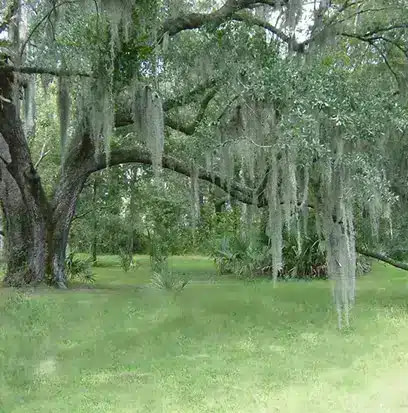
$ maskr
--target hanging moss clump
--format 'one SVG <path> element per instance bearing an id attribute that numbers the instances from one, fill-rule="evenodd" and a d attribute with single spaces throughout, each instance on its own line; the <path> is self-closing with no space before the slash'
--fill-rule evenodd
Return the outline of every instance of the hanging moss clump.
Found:
<path id="1" fill-rule="evenodd" d="M 194 164 L 192 164 L 190 176 L 191 200 L 191 214 L 193 226 L 194 230 L 196 228 L 200 218 L 200 210 L 199 187 L 199 174 L 198 167 Z"/>
<path id="2" fill-rule="evenodd" d="M 161 167 L 164 144 L 164 116 L 162 102 L 160 95 L 154 91 L 149 86 L 136 83 L 134 89 L 133 119 L 136 133 L 141 136 L 151 154 L 153 168 L 156 173 L 160 171 Z"/>
<path id="3" fill-rule="evenodd" d="M 63 157 L 67 142 L 68 138 L 68 130 L 70 117 L 71 101 L 69 89 L 70 88 L 69 81 L 66 77 L 60 76 L 58 79 L 58 89 L 57 104 L 59 117 L 60 133 L 61 152 Z"/>

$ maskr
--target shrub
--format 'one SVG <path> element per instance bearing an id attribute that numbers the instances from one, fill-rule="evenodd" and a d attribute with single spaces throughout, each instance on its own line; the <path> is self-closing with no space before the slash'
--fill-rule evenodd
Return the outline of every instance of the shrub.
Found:
<path id="1" fill-rule="evenodd" d="M 157 288 L 162 289 L 168 291 L 181 292 L 185 288 L 189 281 L 185 276 L 181 277 L 177 274 L 167 269 L 165 269 L 159 272 L 154 272 L 152 278 L 152 285 Z"/>
<path id="2" fill-rule="evenodd" d="M 126 272 L 128 272 L 130 268 L 134 266 L 133 256 L 132 252 L 124 251 L 125 250 L 120 250 L 119 259 L 120 257 L 120 262 L 122 269 Z"/>
<path id="3" fill-rule="evenodd" d="M 211 254 L 218 270 L 219 274 L 234 274 L 242 278 L 252 278 L 258 276 L 272 276 L 272 270 L 270 250 L 268 246 L 259 239 L 240 236 L 224 237 L 219 240 Z M 324 253 L 320 247 L 318 239 L 303 238 L 302 252 L 298 252 L 297 242 L 296 238 L 290 236 L 286 236 L 283 249 L 284 265 L 277 277 L 286 279 L 291 278 L 327 278 L 326 259 Z"/>
<path id="4" fill-rule="evenodd" d="M 266 248 L 260 245 L 259 241 L 255 240 L 250 240 L 243 236 L 233 236 L 231 237 L 224 237 L 219 240 L 211 254 L 212 258 L 213 258 L 219 274 L 230 274 L 232 273 L 242 278 L 252 278 L 263 271 L 266 254 Z"/>
<path id="5" fill-rule="evenodd" d="M 92 271 L 92 263 L 90 258 L 86 259 L 81 258 L 76 256 L 74 252 L 72 252 L 67 255 L 65 262 L 66 273 L 69 280 L 73 280 L 77 279 L 84 282 L 94 282 L 95 280 L 94 275 Z"/>

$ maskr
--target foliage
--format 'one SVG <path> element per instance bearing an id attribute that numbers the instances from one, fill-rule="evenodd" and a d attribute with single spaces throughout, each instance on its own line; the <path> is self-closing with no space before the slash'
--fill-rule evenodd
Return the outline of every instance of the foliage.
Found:
<path id="1" fill-rule="evenodd" d="M 259 239 L 249 238 L 241 235 L 227 237 L 225 236 L 219 239 L 211 253 L 214 262 L 220 275 L 233 274 L 241 278 L 268 277 L 272 277 L 272 268 L 270 250 L 263 239 Z M 281 271 L 279 272 L 278 277 L 284 279 L 327 279 L 328 275 L 324 247 L 316 236 L 302 238 L 302 245 L 299 253 L 299 249 L 298 241 L 293 234 L 286 234 L 283 249 L 284 264 Z M 359 255 L 357 261 L 357 273 L 360 275 L 368 272 L 371 268 L 371 260 Z"/>
<path id="2" fill-rule="evenodd" d="M 124 250 L 121 249 L 119 254 L 121 267 L 125 272 L 127 272 L 131 269 L 130 268 L 134 266 L 133 252 Z"/>
<path id="3" fill-rule="evenodd" d="M 85 259 L 78 256 L 74 252 L 70 252 L 67 256 L 65 262 L 65 266 L 68 278 L 73 281 L 77 280 L 85 282 L 92 283 L 96 280 L 92 268 L 92 263 L 90 258 Z"/>
<path id="4" fill-rule="evenodd" d="M 241 235 L 230 237 L 221 237 L 216 244 L 214 249 L 211 254 L 213 258 L 218 271 L 220 275 L 227 274 L 234 274 L 242 278 L 249 278 L 254 277 L 257 273 L 262 272 L 263 256 L 263 250 L 261 250 L 259 245 Z"/>
<path id="5" fill-rule="evenodd" d="M 321 242 L 314 233 L 313 236 L 304 236 L 300 241 L 301 243 L 299 251 L 299 242 L 296 235 L 290 233 L 286 235 L 283 250 L 284 262 L 283 273 L 285 277 L 294 278 L 327 278 L 327 269 L 325 252 Z"/>
<path id="6" fill-rule="evenodd" d="M 189 282 L 184 273 L 182 277 L 177 273 L 173 271 L 169 266 L 168 258 L 168 254 L 165 248 L 166 243 L 159 239 L 155 238 L 150 240 L 150 264 L 152 272 L 151 284 L 157 288 L 178 293 L 182 291 Z"/>
<path id="7" fill-rule="evenodd" d="M 166 272 L 168 269 L 168 259 L 169 255 L 166 246 L 166 242 L 164 242 L 160 239 L 154 238 L 150 238 L 150 245 L 149 252 L 151 267 L 153 273 L 158 272 Z"/>
<path id="8" fill-rule="evenodd" d="M 154 287 L 168 291 L 172 291 L 176 293 L 180 293 L 187 285 L 189 283 L 189 279 L 185 275 L 181 276 L 176 272 L 172 271 L 167 268 L 163 268 L 160 272 L 154 272 L 152 276 L 151 282 Z"/>
<path id="9" fill-rule="evenodd" d="M 259 239 L 251 239 L 242 235 L 231 237 L 223 237 L 219 240 L 211 254 L 220 274 L 225 274 L 232 273 L 240 277 L 247 278 L 259 276 L 264 276 L 271 277 L 272 273 L 272 268 L 270 251 L 269 247 Z M 327 278 L 326 260 L 325 256 L 319 248 L 318 244 L 318 240 L 303 239 L 304 245 L 299 255 L 297 246 L 292 237 L 288 237 L 285 241 L 283 252 L 284 261 L 284 265 L 278 276 L 281 278 Z"/>

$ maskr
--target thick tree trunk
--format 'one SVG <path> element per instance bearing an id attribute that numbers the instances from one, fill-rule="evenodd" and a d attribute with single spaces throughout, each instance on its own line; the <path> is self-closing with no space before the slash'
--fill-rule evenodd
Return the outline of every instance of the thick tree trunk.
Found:
<path id="1" fill-rule="evenodd" d="M 28 145 L 24 133 L 18 111 L 13 100 L 13 88 L 14 78 L 13 74 L 0 74 L 0 90 L 3 99 L 0 106 L 0 197 L 5 217 L 6 235 L 6 251 L 8 262 L 8 268 L 5 282 L 10 285 L 34 284 L 43 281 L 46 256 L 46 218 L 48 214 L 48 204 L 38 175 L 33 165 Z"/>
<path id="2" fill-rule="evenodd" d="M 65 264 L 65 259 L 70 227 L 78 198 L 87 177 L 86 172 L 77 176 L 78 169 L 69 169 L 61 179 L 48 210 L 49 212 L 40 215 L 33 213 L 33 209 L 28 208 L 18 185 L 6 168 L 6 162 L 0 160 L 0 198 L 4 216 L 5 252 L 7 263 L 7 272 L 4 281 L 6 285 L 18 287 L 25 285 L 35 285 L 45 280 L 61 288 L 66 287 Z"/>
<path id="3" fill-rule="evenodd" d="M 16 104 L 13 100 L 13 84 L 16 79 L 12 73 L 0 74 L 0 89 L 2 97 L 0 108 L 0 198 L 6 221 L 6 244 L 8 267 L 5 282 L 9 285 L 35 284 L 44 280 L 46 275 L 51 282 L 61 287 L 66 285 L 65 268 L 65 256 L 69 231 L 78 197 L 89 174 L 96 169 L 92 141 L 86 135 L 77 140 L 73 139 L 63 163 L 62 174 L 50 203 L 47 198 L 39 176 L 33 164 L 29 148 L 24 133 Z"/>
<path id="4" fill-rule="evenodd" d="M 56 226 L 51 225 L 48 229 L 47 246 L 47 261 L 46 270 L 47 276 L 52 284 L 60 288 L 66 288 L 67 279 L 65 271 L 65 267 L 66 251 L 68 242 L 69 228 L 69 224 L 66 223 L 61 219 Z"/>
<path id="5" fill-rule="evenodd" d="M 65 265 L 66 251 L 70 227 L 75 211 L 75 207 L 82 185 L 82 180 L 74 185 L 62 185 L 63 189 L 55 200 L 55 208 L 48 220 L 38 220 L 30 215 L 22 200 L 17 185 L 10 180 L 7 191 L 2 191 L 0 195 L 4 212 L 6 226 L 5 230 L 7 273 L 4 281 L 6 285 L 18 287 L 27 284 L 36 284 L 45 280 L 61 288 L 65 288 L 66 284 Z"/>
<path id="6" fill-rule="evenodd" d="M 75 214 L 75 210 L 78 199 L 89 173 L 83 171 L 74 165 L 65 169 L 64 173 L 56 190 L 51 205 L 52 212 L 48 226 L 47 247 L 48 245 L 47 264 L 47 272 L 54 284 L 61 288 L 66 286 L 65 262 L 69 233 L 72 221 Z"/>
<path id="7" fill-rule="evenodd" d="M 19 188 L 11 176 L 5 169 L 4 166 L 0 166 L 2 177 L 0 188 L 0 197 L 4 214 L 5 250 L 5 254 L 7 261 L 7 271 L 4 281 L 6 285 L 15 286 L 21 286 L 25 284 L 35 284 L 40 282 L 44 279 L 46 251 L 46 224 L 42 218 L 31 213 L 24 203 Z"/>

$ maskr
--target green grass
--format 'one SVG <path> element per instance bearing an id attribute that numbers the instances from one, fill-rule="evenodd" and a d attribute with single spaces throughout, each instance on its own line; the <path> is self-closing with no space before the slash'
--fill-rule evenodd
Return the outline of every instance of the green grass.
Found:
<path id="1" fill-rule="evenodd" d="M 110 412 L 183 412 L 257 412 L 406 412 L 408 408 L 408 278 L 407 273 L 377 264 L 371 274 L 359 279 L 357 305 L 353 312 L 353 326 L 349 331 L 337 332 L 328 283 L 324 281 L 280 283 L 276 289 L 268 282 L 214 281 L 216 277 L 211 261 L 198 257 L 174 257 L 171 262 L 175 272 L 188 272 L 194 281 L 177 297 L 148 286 L 149 276 L 147 257 L 136 257 L 140 267 L 125 274 L 113 259 L 105 256 L 96 270 L 97 283 L 94 288 L 57 291 L 45 288 L 31 292 L 21 293 L 5 289 L 0 292 L 0 412 L 71 412 L 79 413 Z"/>

